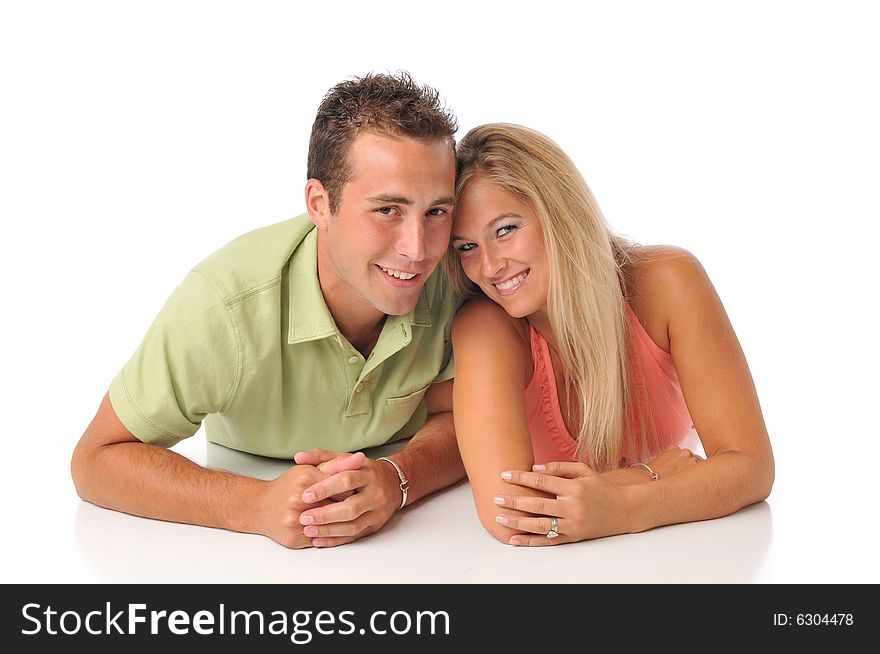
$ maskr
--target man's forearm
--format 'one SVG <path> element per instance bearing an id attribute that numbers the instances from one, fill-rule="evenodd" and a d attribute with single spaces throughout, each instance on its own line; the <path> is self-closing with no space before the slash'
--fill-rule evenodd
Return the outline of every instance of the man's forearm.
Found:
<path id="1" fill-rule="evenodd" d="M 169 521 L 221 528 L 257 534 L 256 521 L 258 498 L 266 483 L 261 480 L 203 468 L 175 452 L 144 443 L 117 443 L 104 446 L 74 462 L 74 466 L 88 466 L 80 471 L 73 470 L 81 498 L 104 507 L 140 516 Z"/>
<path id="2" fill-rule="evenodd" d="M 452 411 L 429 415 L 424 426 L 415 434 L 406 446 L 390 456 L 400 467 L 409 481 L 407 505 L 411 504 L 421 498 L 461 480 L 465 475 L 456 440 Z"/>

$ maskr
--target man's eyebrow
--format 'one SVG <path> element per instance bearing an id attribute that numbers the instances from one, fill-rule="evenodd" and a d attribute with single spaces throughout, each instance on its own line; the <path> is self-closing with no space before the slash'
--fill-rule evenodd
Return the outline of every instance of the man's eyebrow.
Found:
<path id="1" fill-rule="evenodd" d="M 373 196 L 367 199 L 368 202 L 379 204 L 401 204 L 409 206 L 414 204 L 412 199 L 401 196 L 396 196 L 385 194 L 378 194 L 380 195 Z"/>
<path id="2" fill-rule="evenodd" d="M 378 194 L 367 199 L 368 202 L 376 204 L 400 204 L 408 206 L 412 206 L 415 202 L 410 198 L 385 194 Z M 450 205 L 454 204 L 454 196 L 448 196 L 435 200 L 430 206 L 446 205 Z"/>

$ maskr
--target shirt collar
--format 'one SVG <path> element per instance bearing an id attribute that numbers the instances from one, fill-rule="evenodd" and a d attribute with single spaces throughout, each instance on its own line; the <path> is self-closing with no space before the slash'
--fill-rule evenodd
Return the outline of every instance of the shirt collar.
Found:
<path id="1" fill-rule="evenodd" d="M 293 344 L 326 338 L 339 332 L 327 307 L 320 289 L 317 271 L 317 228 L 312 228 L 296 248 L 291 258 L 288 275 L 289 296 L 288 301 L 288 343 Z"/>

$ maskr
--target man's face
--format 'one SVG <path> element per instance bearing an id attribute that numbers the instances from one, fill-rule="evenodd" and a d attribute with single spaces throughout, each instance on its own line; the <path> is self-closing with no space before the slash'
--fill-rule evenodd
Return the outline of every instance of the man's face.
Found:
<path id="1" fill-rule="evenodd" d="M 334 317 L 369 321 L 382 314 L 402 315 L 414 310 L 423 286 L 445 252 L 450 238 L 455 176 L 455 157 L 448 141 L 423 142 L 403 137 L 396 138 L 365 132 L 357 136 L 348 155 L 352 173 L 350 181 L 342 187 L 336 214 L 325 211 L 326 220 L 317 224 L 324 233 L 319 236 L 319 271 L 322 291 Z"/>

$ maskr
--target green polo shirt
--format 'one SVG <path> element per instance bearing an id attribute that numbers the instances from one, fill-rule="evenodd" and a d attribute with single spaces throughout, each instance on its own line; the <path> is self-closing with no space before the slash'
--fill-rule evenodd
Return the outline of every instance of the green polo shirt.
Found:
<path id="1" fill-rule="evenodd" d="M 450 293 L 439 269 L 427 281 L 414 311 L 404 316 L 388 316 L 373 352 L 366 360 L 338 330 L 323 299 L 317 276 L 317 230 L 305 215 L 243 235 L 198 264 L 175 290 L 155 320 L 138 349 L 110 385 L 110 400 L 120 420 L 141 441 L 168 447 L 195 433 L 204 419 L 209 440 L 234 449 L 276 458 L 291 458 L 295 452 L 315 447 L 350 452 L 412 436 L 424 423 L 427 414 L 423 398 L 430 385 L 454 377 L 450 332 L 454 310 Z"/>

